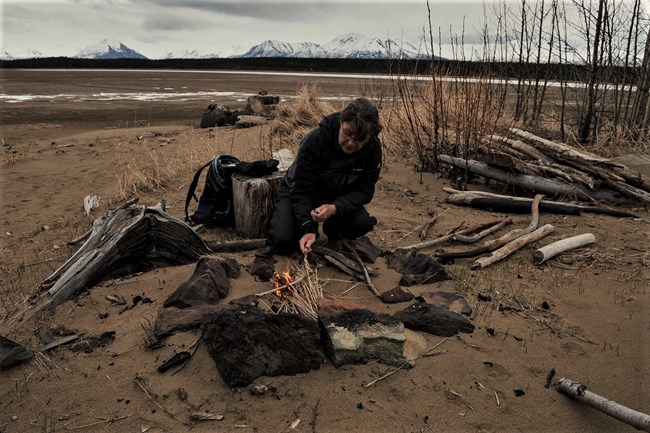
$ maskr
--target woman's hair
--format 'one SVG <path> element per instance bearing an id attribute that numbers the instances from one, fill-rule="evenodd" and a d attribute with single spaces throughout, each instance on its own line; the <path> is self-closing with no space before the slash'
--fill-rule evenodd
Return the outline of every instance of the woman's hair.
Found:
<path id="1" fill-rule="evenodd" d="M 371 137 L 376 138 L 383 129 L 379 121 L 379 112 L 375 105 L 367 98 L 360 97 L 351 102 L 340 112 L 340 123 L 346 122 L 351 124 L 356 129 L 355 140 L 363 141 Z"/>

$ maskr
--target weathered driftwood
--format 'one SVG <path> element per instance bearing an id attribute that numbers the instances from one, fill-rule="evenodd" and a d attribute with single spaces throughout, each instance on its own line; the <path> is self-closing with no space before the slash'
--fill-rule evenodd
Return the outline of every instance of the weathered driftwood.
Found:
<path id="1" fill-rule="evenodd" d="M 357 262 L 363 271 L 363 275 L 366 282 L 368 286 L 371 291 L 375 296 L 380 297 L 380 294 L 374 285 L 370 277 L 369 273 L 355 249 L 346 241 L 344 239 L 343 244 L 349 251 L 353 254 Z"/>
<path id="2" fill-rule="evenodd" d="M 650 432 L 650 415 L 632 409 L 587 390 L 586 386 L 562 377 L 557 384 L 557 390 L 597 410 L 638 429 L 643 431 Z"/>
<path id="3" fill-rule="evenodd" d="M 562 143 L 557 143 L 534 135 L 528 132 L 520 130 L 516 128 L 511 128 L 512 132 L 526 139 L 533 141 L 545 151 L 585 172 L 593 174 L 606 181 L 608 187 L 625 195 L 636 199 L 646 203 L 650 203 L 650 196 L 649 189 L 642 175 L 633 171 L 624 165 L 620 164 L 586 151 L 580 151 Z"/>
<path id="4" fill-rule="evenodd" d="M 539 204 L 542 198 L 543 197 L 537 194 L 530 205 L 531 213 L 531 220 L 529 224 L 526 228 L 513 230 L 494 240 L 488 241 L 481 247 L 466 251 L 460 252 L 444 253 L 436 254 L 436 256 L 440 261 L 444 263 L 450 260 L 461 258 L 467 258 L 479 256 L 496 250 L 511 242 L 521 236 L 529 233 L 533 231 L 537 228 L 539 221 Z"/>
<path id="5" fill-rule="evenodd" d="M 206 241 L 206 245 L 209 247 L 212 252 L 232 252 L 252 250 L 258 249 L 264 247 L 266 243 L 266 239 L 261 238 L 259 239 L 250 239 L 227 241 Z"/>
<path id="6" fill-rule="evenodd" d="M 452 194 L 446 198 L 447 202 L 458 205 L 464 205 L 497 212 L 512 213 L 524 213 L 529 211 L 532 199 L 521 197 L 516 197 L 503 195 L 481 191 L 461 191 L 445 187 L 442 191 Z M 637 218 L 638 216 L 630 212 L 607 208 L 586 206 L 554 201 L 542 200 L 539 206 L 539 212 L 546 213 L 576 215 L 583 213 L 592 213 L 601 214 L 619 217 L 628 217 Z"/>
<path id="7" fill-rule="evenodd" d="M 512 223 L 512 219 L 507 219 L 505 220 L 492 222 L 487 226 L 473 235 L 469 236 L 464 235 L 459 232 L 453 235 L 453 239 L 459 242 L 469 244 L 474 243 L 494 232 L 497 231 L 506 225 Z"/>
<path id="8" fill-rule="evenodd" d="M 450 164 L 462 169 L 466 169 L 473 173 L 514 186 L 545 194 L 552 196 L 563 196 L 584 201 L 592 201 L 597 200 L 610 202 L 617 201 L 616 197 L 613 193 L 603 190 L 590 191 L 582 187 L 575 185 L 571 185 L 542 177 L 523 174 L 517 174 L 496 168 L 475 160 L 467 160 L 446 155 L 439 155 L 438 160 L 445 163 Z"/>
<path id="9" fill-rule="evenodd" d="M 586 173 L 573 167 L 561 164 L 550 158 L 544 158 L 545 155 L 532 147 L 521 142 L 520 143 L 531 149 L 525 156 L 531 157 L 528 153 L 537 155 L 534 162 L 525 161 L 524 158 L 518 158 L 510 154 L 504 156 L 503 152 L 512 153 L 510 147 L 504 145 L 499 147 L 496 153 L 488 151 L 488 156 L 483 158 L 483 162 L 493 165 L 509 168 L 513 168 L 522 173 L 532 175 L 537 175 L 544 174 L 559 178 L 571 182 L 577 182 L 589 188 L 590 190 L 600 186 L 600 182 L 595 180 L 593 177 Z M 508 144 L 511 140 L 499 136 L 495 136 L 505 140 Z"/>
<path id="10" fill-rule="evenodd" d="M 132 271 L 134 267 L 147 268 L 162 266 L 178 265 L 196 262 L 200 256 L 211 252 L 207 245 L 190 227 L 180 220 L 164 212 L 163 203 L 155 207 L 149 207 L 134 205 L 114 211 L 109 211 L 94 221 L 91 235 L 75 254 L 41 284 L 41 290 L 48 290 L 51 297 L 42 308 L 52 308 L 66 301 L 80 291 L 91 287 L 109 275 L 118 273 L 126 268 Z"/>
<path id="11" fill-rule="evenodd" d="M 463 229 L 460 228 L 465 224 L 463 223 L 449 231 L 444 235 L 438 238 L 420 243 L 402 247 L 400 249 L 408 250 L 413 249 L 418 250 L 423 249 L 442 244 L 452 239 L 456 236 L 460 235 L 461 236 L 466 235 L 475 231 L 484 229 L 492 226 L 497 223 L 475 224 Z"/>
<path id="12" fill-rule="evenodd" d="M 356 262 L 347 257 L 343 254 L 330 248 L 320 245 L 315 245 L 312 247 L 314 253 L 324 256 L 332 257 L 350 269 L 356 274 L 360 274 L 364 273 L 364 269 L 372 275 L 376 275 L 374 271 L 366 269 L 364 265 Z"/>
<path id="13" fill-rule="evenodd" d="M 487 138 L 494 141 L 500 141 L 508 145 L 513 149 L 524 154 L 525 154 L 534 159 L 545 164 L 550 164 L 556 162 L 552 158 L 521 140 L 517 140 L 510 138 L 494 134 Z"/>
<path id="14" fill-rule="evenodd" d="M 472 266 L 472 269 L 482 269 L 507 257 L 524 246 L 541 238 L 553 232 L 554 226 L 550 224 L 546 224 L 533 232 L 520 236 L 494 252 L 490 255 L 476 260 Z"/>
<path id="15" fill-rule="evenodd" d="M 248 238 L 260 238 L 266 236 L 274 210 L 277 194 L 283 174 L 281 173 L 276 173 L 261 177 L 250 177 L 238 174 L 232 175 L 233 204 L 236 232 L 242 236 Z"/>
<path id="16" fill-rule="evenodd" d="M 535 264 L 539 265 L 549 259 L 567 251 L 585 246 L 595 242 L 595 236 L 590 233 L 583 234 L 560 240 L 540 248 L 534 251 L 533 256 Z"/>

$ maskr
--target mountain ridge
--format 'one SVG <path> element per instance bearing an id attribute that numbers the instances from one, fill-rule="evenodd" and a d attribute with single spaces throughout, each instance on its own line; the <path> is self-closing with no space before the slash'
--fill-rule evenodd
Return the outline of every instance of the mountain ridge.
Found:
<path id="1" fill-rule="evenodd" d="M 251 47 L 243 53 L 224 56 L 218 51 L 183 50 L 179 52 L 169 52 L 159 59 L 198 59 L 221 58 L 254 58 L 277 57 L 302 58 L 335 58 L 358 59 L 426 59 L 431 57 L 427 52 L 423 53 L 414 45 L 408 42 L 398 43 L 388 38 L 384 39 L 364 35 L 356 33 L 348 33 L 337 37 L 324 44 L 319 44 L 311 42 L 298 42 L 292 43 L 271 39 L 266 40 Z M 145 55 L 127 46 L 118 40 L 104 39 L 98 43 L 90 45 L 80 50 L 73 58 L 94 59 L 149 59 Z M 11 60 L 42 57 L 58 57 L 46 55 L 36 50 L 28 50 L 26 55 L 17 55 L 3 48 L 0 52 L 0 60 Z"/>

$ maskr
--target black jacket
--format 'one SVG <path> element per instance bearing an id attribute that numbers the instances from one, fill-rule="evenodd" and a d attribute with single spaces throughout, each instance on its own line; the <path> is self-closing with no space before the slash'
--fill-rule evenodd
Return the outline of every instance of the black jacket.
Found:
<path id="1" fill-rule="evenodd" d="M 318 224 L 310 217 L 310 211 L 327 202 L 337 206 L 337 215 L 343 215 L 359 209 L 372 200 L 382 164 L 382 153 L 380 140 L 373 138 L 358 151 L 349 155 L 343 152 L 338 142 L 339 126 L 339 113 L 334 113 L 324 118 L 301 142 L 296 159 L 285 175 L 282 188 L 289 191 L 294 214 L 303 233 L 318 233 Z"/>

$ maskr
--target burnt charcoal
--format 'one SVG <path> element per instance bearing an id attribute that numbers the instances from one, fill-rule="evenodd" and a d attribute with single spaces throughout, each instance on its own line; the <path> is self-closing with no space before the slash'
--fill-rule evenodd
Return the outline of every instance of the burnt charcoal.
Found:
<path id="1" fill-rule="evenodd" d="M 386 291 L 381 294 L 380 298 L 384 303 L 391 304 L 395 303 L 408 302 L 413 299 L 413 294 L 404 290 L 399 286 L 398 286 L 390 290 Z"/>
<path id="2" fill-rule="evenodd" d="M 190 279 L 181 284 L 176 290 L 164 303 L 165 308 L 172 307 L 185 308 L 207 304 L 217 304 L 219 300 L 226 297 L 229 292 L 231 286 L 221 261 L 220 260 L 203 257 L 198 262 L 194 272 Z"/>
<path id="3" fill-rule="evenodd" d="M 192 329 L 199 326 L 208 315 L 215 312 L 221 306 L 209 305 L 200 305 L 182 309 L 168 308 L 162 309 L 157 316 L 154 328 L 154 335 L 157 339 L 161 339 L 171 334 L 176 331 Z"/>
<path id="4" fill-rule="evenodd" d="M 405 309 L 396 313 L 394 317 L 403 322 L 406 327 L 413 330 L 420 331 L 439 336 L 447 337 L 455 335 L 460 332 L 471 333 L 474 331 L 474 325 L 466 318 L 460 314 L 448 310 L 439 306 L 422 303 L 417 303 L 411 305 Z"/>
<path id="5" fill-rule="evenodd" d="M 250 307 L 244 311 L 227 308 L 208 317 L 202 326 L 204 342 L 224 381 L 231 387 L 244 387 L 260 376 L 294 375 L 298 373 L 305 373 L 313 369 L 318 369 L 324 360 L 324 356 L 321 350 L 320 330 L 317 322 L 297 315 L 289 314 L 270 314 Z"/>
<path id="6" fill-rule="evenodd" d="M 420 254 L 416 254 L 414 258 L 408 262 L 403 270 L 403 274 L 400 280 L 400 284 L 404 286 L 410 286 L 430 283 L 452 279 L 453 275 L 436 260 L 428 256 Z"/>
<path id="7" fill-rule="evenodd" d="M 380 248 L 373 244 L 371 240 L 366 236 L 364 236 L 351 241 L 351 244 L 356 251 L 363 262 L 368 263 L 374 263 L 378 257 L 384 253 Z"/>

